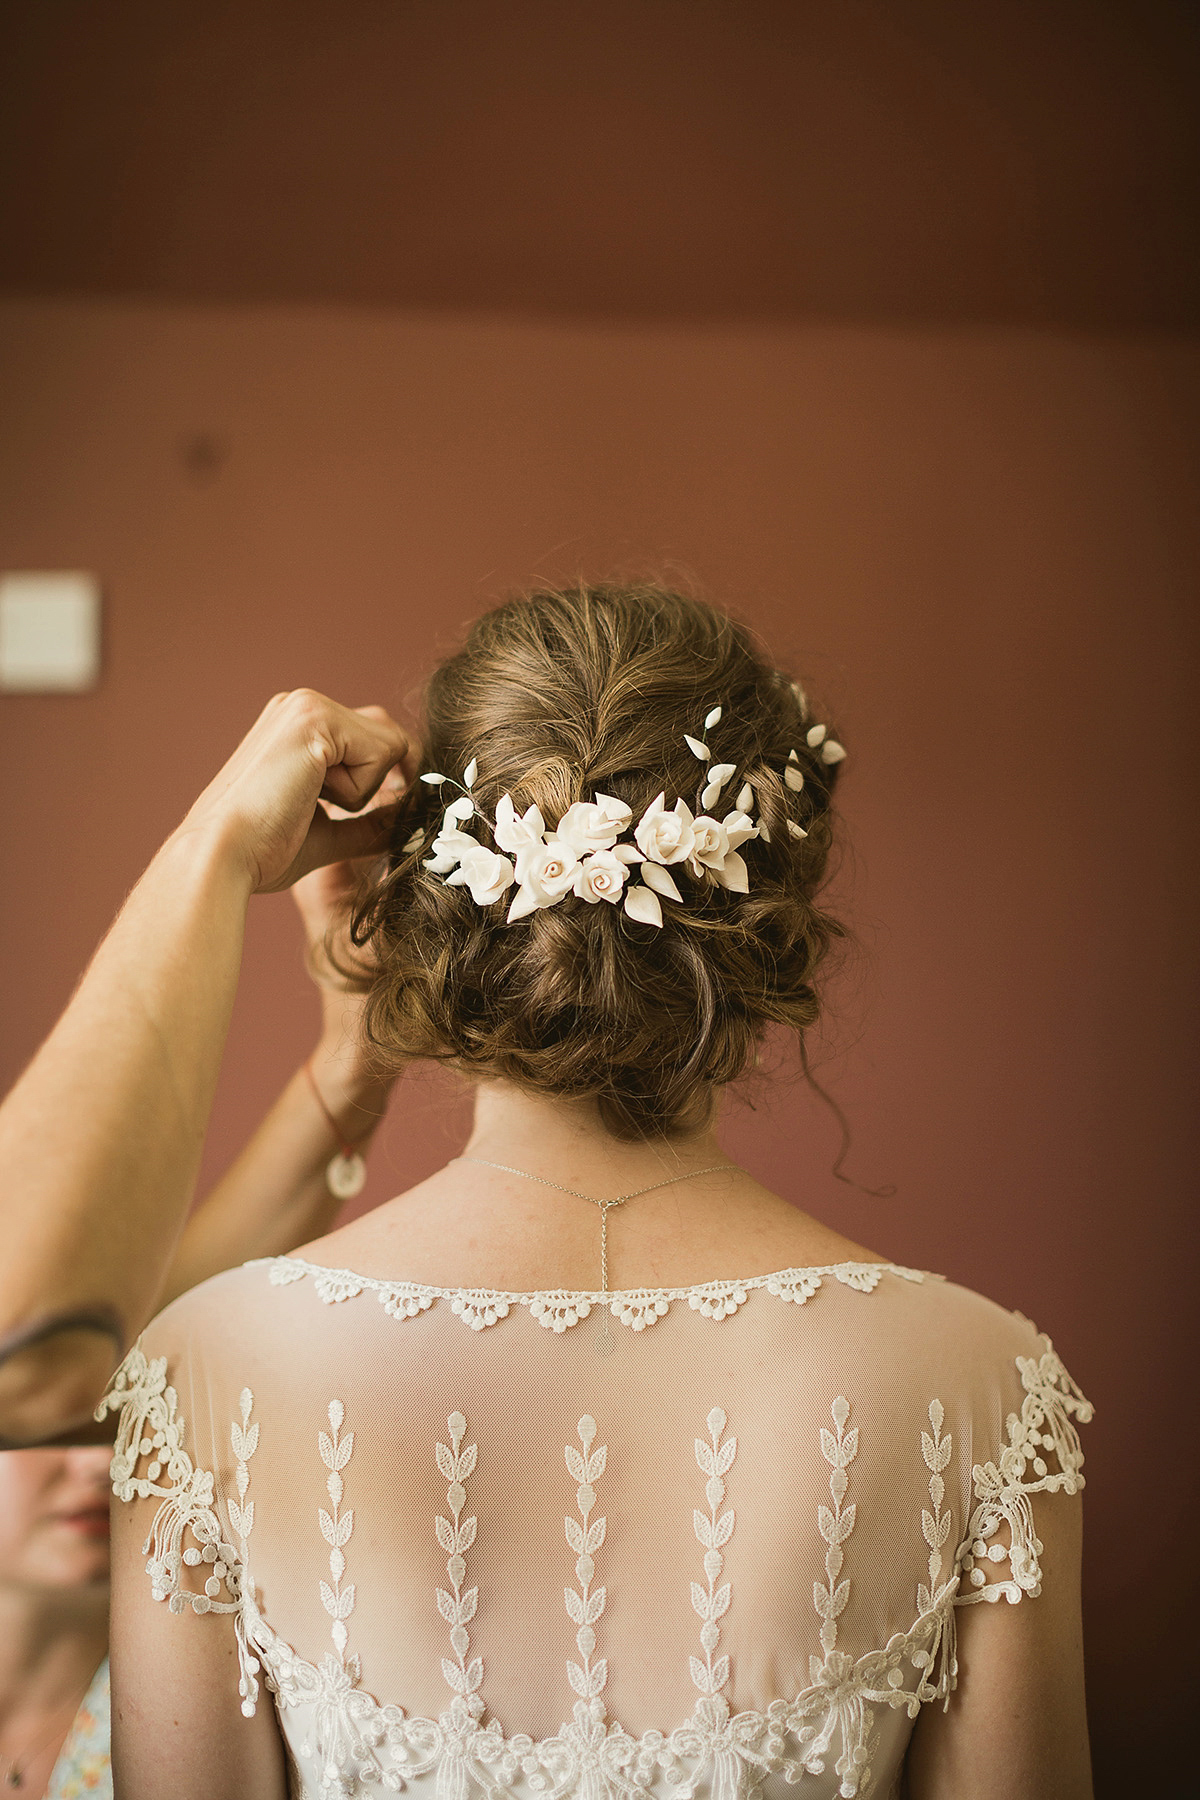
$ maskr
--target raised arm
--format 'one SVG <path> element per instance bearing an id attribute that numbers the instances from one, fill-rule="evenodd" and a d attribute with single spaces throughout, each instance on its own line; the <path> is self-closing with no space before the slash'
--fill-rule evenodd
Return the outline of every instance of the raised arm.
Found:
<path id="1" fill-rule="evenodd" d="M 0 1110 L 0 1444 L 34 1443 L 70 1429 L 90 1414 L 115 1363 L 161 1301 L 193 1189 L 238 978 L 247 903 L 254 892 L 277 891 L 327 863 L 371 854 L 383 847 L 391 809 L 333 820 L 319 801 L 359 813 L 409 750 L 403 730 L 376 708 L 357 713 L 306 689 L 275 698 L 138 882 L 62 1016 Z"/>
<path id="2" fill-rule="evenodd" d="M 309 968 L 321 997 L 321 1031 L 312 1055 L 297 1069 L 239 1156 L 190 1216 L 169 1269 L 159 1304 L 163 1305 L 207 1277 L 253 1257 L 279 1255 L 327 1233 L 342 1202 L 331 1191 L 325 1172 L 332 1156 L 344 1145 L 364 1154 L 387 1108 L 391 1087 L 365 1055 L 360 1025 L 363 1002 L 329 961 L 328 947 L 344 917 L 355 886 L 355 865 L 339 863 L 314 871 L 291 889 L 307 930 Z"/>

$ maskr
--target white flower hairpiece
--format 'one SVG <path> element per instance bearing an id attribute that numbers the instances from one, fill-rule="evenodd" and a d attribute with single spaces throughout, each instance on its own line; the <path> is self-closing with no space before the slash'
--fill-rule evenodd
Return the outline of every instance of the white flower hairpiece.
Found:
<path id="1" fill-rule="evenodd" d="M 439 772 L 424 773 L 420 781 L 434 787 L 460 787 L 460 797 L 448 804 L 424 867 L 450 885 L 467 886 L 476 905 L 489 906 L 515 887 L 506 916 L 509 923 L 556 904 L 571 894 L 589 904 L 620 903 L 630 918 L 661 929 L 663 900 L 684 903 L 672 869 L 682 868 L 695 881 L 716 884 L 736 893 L 749 893 L 749 871 L 740 846 L 757 837 L 771 841 L 765 821 L 750 816 L 756 795 L 749 781 L 743 781 L 732 809 L 719 820 L 705 811 L 696 816 L 681 797 L 668 809 L 664 790 L 650 804 L 634 826 L 632 809 L 623 801 L 598 791 L 593 800 L 573 803 L 552 828 L 535 804 L 519 815 L 508 792 L 499 799 L 491 832 L 497 850 L 489 849 L 463 828 L 472 817 L 484 819 L 471 792 L 478 774 L 478 759 L 472 756 L 459 783 Z M 714 809 L 738 770 L 735 763 L 714 763 L 707 742 L 684 733 L 684 741 L 697 759 L 708 765 L 700 806 Z M 846 751 L 817 724 L 807 731 L 806 743 L 826 765 L 841 761 Z M 798 793 L 805 784 L 797 753 L 793 748 L 782 772 L 786 787 Z M 402 848 L 411 855 L 424 846 L 425 832 L 416 830 Z M 718 704 L 707 713 L 702 726 L 706 733 L 720 722 L 723 708 Z M 799 840 L 808 833 L 790 818 L 787 830 Z M 619 842 L 630 831 L 634 842 Z"/>

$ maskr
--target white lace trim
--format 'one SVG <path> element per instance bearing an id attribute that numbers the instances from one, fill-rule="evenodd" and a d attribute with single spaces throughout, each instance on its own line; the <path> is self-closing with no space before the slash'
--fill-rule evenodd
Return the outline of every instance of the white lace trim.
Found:
<path id="1" fill-rule="evenodd" d="M 730 1316 L 758 1289 L 794 1304 L 803 1304 L 819 1290 L 826 1277 L 862 1294 L 873 1292 L 886 1273 L 913 1283 L 942 1277 L 890 1263 L 850 1262 L 784 1270 L 753 1278 L 715 1281 L 680 1287 L 601 1291 L 543 1290 L 512 1292 L 483 1288 L 444 1287 L 364 1276 L 346 1269 L 334 1269 L 289 1256 L 255 1260 L 246 1267 L 267 1267 L 271 1284 L 283 1286 L 311 1277 L 321 1302 L 335 1305 L 372 1291 L 390 1317 L 408 1318 L 426 1310 L 438 1300 L 449 1300 L 452 1312 L 474 1331 L 489 1327 L 508 1315 L 512 1307 L 524 1307 L 544 1328 L 560 1333 L 588 1317 L 593 1307 L 607 1306 L 612 1316 L 638 1333 L 657 1322 L 675 1301 L 684 1301 L 703 1316 L 717 1320 Z"/>
<path id="2" fill-rule="evenodd" d="M 860 1439 L 844 1396 L 831 1406 L 834 1429 L 820 1431 L 833 1506 L 818 1505 L 817 1528 L 826 1547 L 825 1582 L 813 1585 L 823 1655 L 810 1657 L 809 1687 L 760 1711 L 733 1713 L 723 1691 L 731 1679 L 728 1655 L 714 1657 L 732 1588 L 719 1580 L 735 1512 L 720 1510 L 737 1446 L 719 1406 L 708 1414 L 709 1441 L 695 1440 L 709 1511 L 693 1510 L 707 1584 L 690 1583 L 706 1660 L 691 1656 L 692 1677 L 701 1694 L 691 1719 L 668 1734 L 652 1729 L 635 1739 L 605 1713 L 606 1660 L 590 1661 L 607 1590 L 591 1587 L 607 1521 L 590 1518 L 607 1458 L 590 1414 L 578 1421 L 580 1444 L 565 1449 L 580 1518 L 565 1518 L 580 1589 L 564 1589 L 582 1663 L 566 1665 L 577 1699 L 572 1720 L 545 1741 L 505 1733 L 495 1719 L 484 1725 L 483 1660 L 466 1660 L 478 1589 L 463 1587 L 477 1520 L 462 1515 L 477 1456 L 459 1411 L 447 1420 L 452 1443 L 435 1447 L 452 1517 L 435 1520 L 453 1591 L 437 1590 L 456 1658 L 441 1663 L 454 1697 L 438 1719 L 414 1718 L 361 1690 L 358 1658 L 345 1654 L 355 1586 L 341 1586 L 354 1512 L 340 1509 L 355 1434 L 341 1435 L 345 1407 L 335 1399 L 318 1442 L 333 1510 L 318 1509 L 334 1581 L 320 1584 L 336 1650 L 310 1665 L 281 1640 L 259 1613 L 247 1558 L 255 1504 L 246 1497 L 260 1427 L 249 1424 L 253 1395 L 244 1388 L 231 1432 L 238 1499 L 228 1501 L 229 1529 L 220 1525 L 211 1472 L 195 1469 L 183 1445 L 184 1422 L 162 1358 L 147 1360 L 139 1345 L 126 1358 L 95 1416 L 121 1409 L 111 1477 L 118 1499 L 160 1498 L 145 1548 L 153 1595 L 173 1611 L 235 1613 L 243 1713 L 255 1711 L 260 1663 L 283 1708 L 310 1709 L 312 1741 L 298 1745 L 302 1758 L 316 1757 L 323 1796 L 354 1796 L 370 1783 L 392 1792 L 436 1767 L 439 1800 L 500 1800 L 524 1777 L 541 1800 L 631 1800 L 661 1792 L 691 1800 L 702 1785 L 715 1800 L 755 1800 L 768 1773 L 791 1781 L 822 1772 L 836 1738 L 840 1796 L 868 1795 L 882 1709 L 904 1709 L 912 1719 L 924 1702 L 948 1698 L 955 1685 L 954 1607 L 1041 1592 L 1040 1543 L 1033 1526 L 1030 1495 L 1084 1486 L 1076 1421 L 1089 1421 L 1093 1412 L 1044 1336 L 1042 1356 L 1016 1359 L 1025 1393 L 1020 1413 L 1010 1413 L 999 1459 L 972 1468 L 975 1506 L 946 1581 L 940 1580 L 952 1515 L 942 1505 L 953 1446 L 940 1400 L 931 1401 L 920 1448 L 929 1476 L 930 1507 L 920 1515 L 930 1578 L 918 1584 L 913 1625 L 855 1660 L 837 1648 L 838 1620 L 850 1596 L 843 1551 L 855 1528 L 857 1504 L 845 1501 Z M 190 1568 L 209 1569 L 201 1594 L 182 1585 Z M 989 1582 L 986 1566 L 1008 1561 L 1009 1576 Z"/>
<path id="3" fill-rule="evenodd" d="M 223 1527 L 214 1503 L 214 1475 L 194 1466 L 183 1444 L 185 1421 L 179 1410 L 176 1390 L 166 1383 L 166 1358 L 147 1359 L 139 1344 L 128 1353 L 94 1415 L 100 1421 L 111 1411 L 121 1411 L 109 1472 L 114 1494 L 122 1501 L 157 1497 L 161 1500 L 142 1548 L 154 1599 L 167 1601 L 171 1613 L 234 1613 L 243 1712 L 252 1716 L 258 1697 L 257 1664 L 246 1638 L 244 1611 L 247 1541 L 253 1526 L 254 1504 L 245 1500 L 249 1480 L 248 1463 L 258 1447 L 259 1425 L 248 1426 L 253 1402 L 250 1389 L 243 1389 L 239 1401 L 241 1421 L 231 1424 L 231 1441 L 236 1461 L 237 1500 L 227 1502 L 228 1528 Z M 208 1569 L 201 1593 L 183 1586 L 184 1568 Z M 142 1458 L 150 1459 L 144 1477 L 134 1473 Z"/>

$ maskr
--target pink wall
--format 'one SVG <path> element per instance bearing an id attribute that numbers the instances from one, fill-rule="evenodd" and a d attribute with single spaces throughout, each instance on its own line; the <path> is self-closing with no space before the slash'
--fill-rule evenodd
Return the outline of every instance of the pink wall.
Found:
<path id="1" fill-rule="evenodd" d="M 301 309 L 197 309 L 9 302 L 0 306 L 0 567 L 93 567 L 107 587 L 105 681 L 93 697 L 5 700 L 3 1060 L 11 1077 L 53 1020 L 95 939 L 139 869 L 272 691 L 301 683 L 407 710 L 425 668 L 489 599 L 534 575 L 633 567 L 688 574 L 755 624 L 825 699 L 852 753 L 842 793 L 850 848 L 837 886 L 861 951 L 838 985 L 822 1074 L 852 1114 L 856 1179 L 899 1191 L 873 1200 L 830 1179 L 837 1128 L 801 1091 L 782 1086 L 735 1115 L 731 1147 L 780 1191 L 881 1251 L 979 1287 L 1045 1326 L 1099 1410 L 1089 1434 L 1089 1655 L 1101 1792 L 1127 1794 L 1125 1767 L 1149 1772 L 1183 1692 L 1185 1604 L 1179 1557 L 1190 1485 L 1177 1405 L 1196 1238 L 1189 1190 L 1195 954 L 1188 875 L 1195 860 L 1185 812 L 1197 765 L 1190 669 L 1200 548 L 1189 489 L 1200 359 L 1187 341 L 825 329 L 584 329 Z M 208 1164 L 219 1166 L 306 1048 L 314 1017 L 288 900 L 257 901 Z M 417 1077 L 402 1084 L 368 1192 L 381 1200 L 446 1157 L 459 1116 L 440 1083 Z M 180 446 L 203 430 L 228 446 L 216 472 L 191 473 Z"/>

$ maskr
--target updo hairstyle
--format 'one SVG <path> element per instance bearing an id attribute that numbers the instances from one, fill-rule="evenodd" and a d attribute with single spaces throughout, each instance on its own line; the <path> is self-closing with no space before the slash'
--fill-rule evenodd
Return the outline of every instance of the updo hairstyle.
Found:
<path id="1" fill-rule="evenodd" d="M 715 1090 L 745 1072 L 765 1027 L 778 1024 L 802 1035 L 818 1016 L 815 974 L 840 925 L 816 905 L 830 846 L 830 802 L 838 771 L 805 743 L 811 719 L 801 690 L 764 660 L 745 629 L 701 601 L 652 584 L 543 589 L 508 601 L 474 621 L 463 648 L 437 668 L 427 687 L 423 767 L 461 779 L 468 762 L 478 760 L 472 797 L 489 819 L 506 792 L 519 813 L 535 802 L 551 828 L 572 804 L 603 792 L 628 803 L 636 820 L 661 790 L 700 813 L 706 770 L 685 743 L 718 703 L 723 715 L 710 734 L 713 760 L 737 765 L 727 805 L 746 780 L 754 791 L 753 815 L 771 834 L 744 845 L 750 893 L 740 894 L 676 871 L 684 903 L 666 903 L 661 930 L 631 918 L 618 906 L 573 897 L 507 924 L 508 896 L 486 907 L 424 868 L 449 792 L 415 781 L 399 811 L 387 870 L 355 910 L 351 937 L 370 949 L 374 965 L 365 1017 L 366 1036 L 390 1067 L 418 1058 L 450 1062 L 475 1079 L 503 1078 L 530 1092 L 595 1101 L 607 1130 L 625 1140 L 673 1135 L 706 1124 Z M 784 783 L 782 772 L 793 749 L 805 781 L 799 793 Z M 464 827 L 490 846 L 488 831 L 470 820 Z M 404 852 L 419 829 L 423 843 Z"/>

